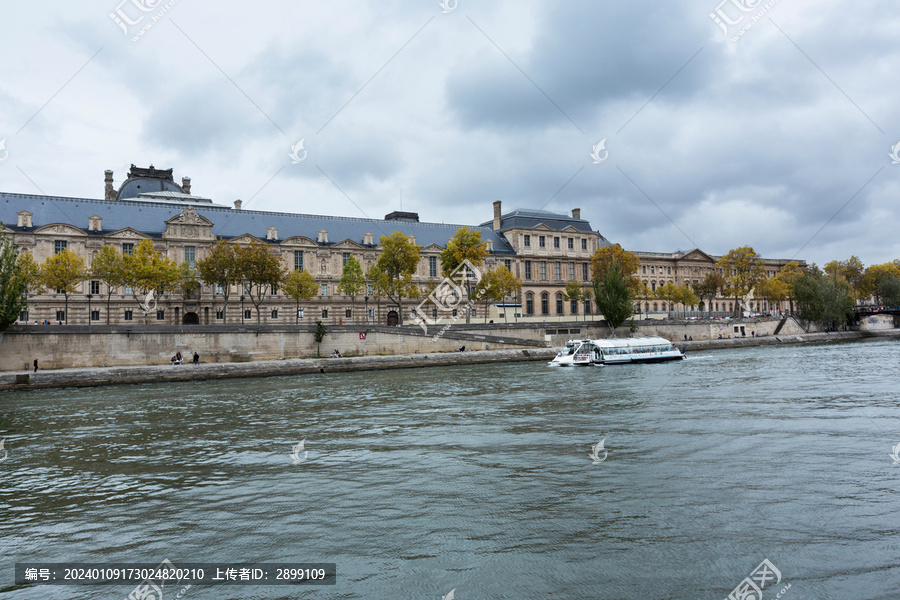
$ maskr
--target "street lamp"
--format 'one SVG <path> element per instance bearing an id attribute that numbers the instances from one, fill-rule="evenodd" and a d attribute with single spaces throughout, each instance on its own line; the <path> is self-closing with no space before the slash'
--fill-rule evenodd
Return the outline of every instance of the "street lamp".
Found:
<path id="1" fill-rule="evenodd" d="M 92 324 L 91 321 L 92 314 L 91 309 L 91 304 L 92 294 L 87 294 L 86 297 L 88 301 L 89 311 L 88 318 L 88 322 L 89 326 Z"/>
<path id="2" fill-rule="evenodd" d="M 244 309 L 244 303 L 245 297 L 243 294 L 240 298 L 241 302 L 241 308 L 242 324 L 244 324 L 244 314 L 245 316 Z"/>
<path id="3" fill-rule="evenodd" d="M 369 320 L 368 303 L 369 297 L 367 294 L 365 297 L 365 308 L 366 312 L 365 321 L 368 325 Z"/>

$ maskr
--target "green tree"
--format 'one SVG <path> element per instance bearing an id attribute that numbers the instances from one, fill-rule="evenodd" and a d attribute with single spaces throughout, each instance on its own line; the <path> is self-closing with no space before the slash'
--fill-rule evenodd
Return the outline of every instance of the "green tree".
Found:
<path id="1" fill-rule="evenodd" d="M 681 304 L 685 312 L 688 308 L 692 309 L 699 304 L 700 300 L 699 296 L 694 292 L 691 286 L 686 283 L 676 287 L 677 292 L 675 296 L 675 301 Z"/>
<path id="2" fill-rule="evenodd" d="M 367 294 L 376 304 L 376 322 L 380 321 L 381 316 L 380 305 L 380 301 L 384 294 L 383 288 L 379 284 L 380 279 L 384 278 L 383 274 L 377 266 L 378 265 L 373 263 L 365 273 L 365 277 L 367 289 Z M 367 313 L 366 317 L 367 321 L 369 317 Z"/>
<path id="3" fill-rule="evenodd" d="M 741 316 L 744 300 L 754 287 L 765 275 L 764 265 L 760 256 L 752 247 L 746 246 L 731 250 L 717 261 L 717 266 L 723 270 L 726 281 L 725 293 L 735 298 L 735 307 L 734 312 L 735 316 Z"/>
<path id="4" fill-rule="evenodd" d="M 765 299 L 771 310 L 772 303 L 782 302 L 788 298 L 789 294 L 789 286 L 784 280 L 780 279 L 777 276 L 761 280 L 756 286 L 754 290 L 754 296 L 758 299 Z"/>
<path id="5" fill-rule="evenodd" d="M 706 299 L 707 312 L 711 312 L 714 299 L 719 295 L 720 291 L 725 287 L 726 283 L 724 276 L 720 273 L 716 272 L 708 272 L 702 280 L 693 286 L 695 293 L 699 296 L 701 300 Z"/>
<path id="6" fill-rule="evenodd" d="M 900 307 L 900 277 L 893 275 L 889 275 L 882 278 L 878 284 L 874 292 L 879 304 L 895 308 Z"/>
<path id="7" fill-rule="evenodd" d="M 445 249 L 440 256 L 443 277 L 450 277 L 455 270 L 467 260 L 474 267 L 481 267 L 487 254 L 487 243 L 481 241 L 481 230 L 470 230 L 466 227 L 461 227 L 455 233 L 453 237 L 449 240 Z M 467 272 L 464 281 L 468 299 L 472 299 L 472 281 Z M 471 311 L 466 310 L 466 323 L 470 322 Z"/>
<path id="8" fill-rule="evenodd" d="M 596 278 L 593 283 L 595 300 L 599 312 L 603 314 L 611 330 L 611 334 L 615 338 L 615 329 L 632 314 L 632 292 L 629 286 L 629 276 L 625 274 L 620 263 L 614 258 L 601 278 Z"/>
<path id="9" fill-rule="evenodd" d="M 892 276 L 900 278 L 900 261 L 893 262 L 875 265 L 870 265 L 866 270 L 860 285 L 864 292 L 860 299 L 866 298 L 871 295 L 875 295 L 877 304 L 883 304 L 877 293 L 877 291 L 882 281 L 887 277 Z"/>
<path id="10" fill-rule="evenodd" d="M 111 245 L 104 245 L 91 261 L 91 277 L 103 282 L 107 286 L 106 301 L 106 324 L 110 325 L 111 297 L 116 289 L 125 284 L 124 275 L 124 264 L 122 255 Z"/>
<path id="11" fill-rule="evenodd" d="M 17 247 L 9 237 L 0 233 L 0 337 L 7 328 L 18 320 L 20 312 L 24 310 L 27 306 L 28 275 L 24 272 Z M 0 230 L 4 229 L 0 223 Z"/>
<path id="12" fill-rule="evenodd" d="M 482 277 L 475 286 L 472 301 L 477 300 L 482 300 L 484 307 L 484 322 L 488 323 L 489 307 L 491 303 L 498 302 L 504 298 L 506 291 L 503 287 L 503 283 L 499 271 L 506 266 L 484 272 Z"/>
<path id="13" fill-rule="evenodd" d="M 365 288 L 365 276 L 359 262 L 355 257 L 351 255 L 344 266 L 338 287 L 338 291 L 350 297 L 351 301 L 351 314 L 355 315 L 355 299 Z"/>
<path id="14" fill-rule="evenodd" d="M 317 345 L 317 357 L 321 356 L 320 355 L 320 345 L 324 338 L 327 333 L 327 329 L 320 320 L 316 320 L 316 328 L 314 334 L 314 338 Z"/>
<path id="15" fill-rule="evenodd" d="M 811 323 L 819 323 L 825 326 L 834 326 L 838 323 L 844 321 L 852 312 L 853 305 L 852 294 L 849 283 L 840 278 L 828 276 L 821 273 L 813 272 L 798 276 L 794 283 L 794 292 L 797 305 L 803 319 Z"/>
<path id="16" fill-rule="evenodd" d="M 59 293 L 63 293 L 65 301 L 65 310 L 64 314 L 66 323 L 68 318 L 68 298 L 70 294 L 76 293 L 78 284 L 82 282 L 90 275 L 82 258 L 67 249 L 63 249 L 61 252 L 48 256 L 40 268 L 40 276 L 41 285 L 50 290 L 55 290 Z"/>
<path id="17" fill-rule="evenodd" d="M 131 288 L 132 297 L 138 304 L 144 314 L 144 319 L 146 324 L 148 314 L 153 310 L 159 297 L 178 287 L 180 280 L 180 270 L 178 264 L 173 260 L 166 258 L 154 248 L 151 240 L 145 239 L 140 241 L 131 254 L 123 255 L 123 280 L 125 285 Z"/>
<path id="18" fill-rule="evenodd" d="M 588 297 L 588 291 L 578 282 L 574 280 L 570 280 L 565 287 L 564 296 L 566 300 L 579 302 Z M 586 321 L 586 314 L 584 318 Z"/>
<path id="19" fill-rule="evenodd" d="M 851 296 L 856 300 L 867 297 L 873 293 L 871 289 L 866 290 L 866 282 L 864 281 L 865 267 L 864 263 L 856 256 L 852 256 L 848 259 L 843 261 L 832 261 L 826 264 L 824 268 L 825 273 L 832 277 L 844 280 L 848 283 L 851 289 Z"/>
<path id="20" fill-rule="evenodd" d="M 381 236 L 379 243 L 382 251 L 376 263 L 370 271 L 375 287 L 398 307 L 399 325 L 403 325 L 403 316 L 402 301 L 404 297 L 413 298 L 417 297 L 419 293 L 417 286 L 413 284 L 412 277 L 418 265 L 421 247 L 410 241 L 408 237 L 399 230 L 389 235 Z"/>
<path id="21" fill-rule="evenodd" d="M 618 262 L 622 274 L 626 279 L 633 293 L 637 293 L 642 282 L 636 277 L 641 261 L 635 253 L 624 250 L 619 244 L 597 248 L 591 258 L 591 264 L 592 280 L 600 279 L 605 276 L 612 262 Z"/>
<path id="22" fill-rule="evenodd" d="M 280 257 L 266 244 L 258 240 L 254 240 L 248 244 L 241 244 L 236 250 L 236 254 L 240 280 L 256 311 L 258 325 L 261 321 L 260 307 L 271 289 L 280 285 L 285 276 L 285 270 Z"/>
<path id="23" fill-rule="evenodd" d="M 790 313 L 794 312 L 794 281 L 805 272 L 796 261 L 790 261 L 782 267 L 774 278 L 783 283 L 787 286 L 787 295 L 786 299 L 790 301 Z"/>
<path id="24" fill-rule="evenodd" d="M 495 284 L 501 292 L 501 300 L 509 297 L 518 298 L 520 292 L 522 287 L 522 281 L 517 277 L 504 265 L 494 270 Z M 504 310 L 504 318 L 508 322 L 508 310 Z"/>
<path id="25" fill-rule="evenodd" d="M 289 297 L 295 300 L 296 304 L 295 317 L 295 322 L 299 322 L 300 301 L 308 302 L 314 298 L 318 292 L 318 285 L 310 273 L 307 271 L 292 270 L 286 277 L 283 284 L 283 292 Z"/>
<path id="26" fill-rule="evenodd" d="M 236 246 L 220 238 L 207 252 L 205 257 L 195 262 L 200 280 L 205 284 L 213 287 L 215 297 L 218 288 L 222 290 L 223 306 L 223 323 L 227 322 L 227 308 L 232 286 L 240 283 L 240 271 Z"/>

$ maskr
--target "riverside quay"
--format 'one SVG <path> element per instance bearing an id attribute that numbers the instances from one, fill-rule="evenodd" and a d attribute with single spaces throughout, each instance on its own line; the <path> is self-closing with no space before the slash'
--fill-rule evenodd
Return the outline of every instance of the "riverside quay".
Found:
<path id="1" fill-rule="evenodd" d="M 91 199 L 0 192 L 0 234 L 11 236 L 20 251 L 30 252 L 37 263 L 67 248 L 88 264 L 106 244 L 127 255 L 144 239 L 169 259 L 193 266 L 219 238 L 240 244 L 257 239 L 267 244 L 281 257 L 287 269 L 309 271 L 318 286 L 318 296 L 303 305 L 302 316 L 295 317 L 295 302 L 275 288 L 261 310 L 263 323 L 326 322 L 397 324 L 399 307 L 367 287 L 355 298 L 338 292 L 343 267 L 352 255 L 366 272 L 381 253 L 380 237 L 399 231 L 420 247 L 420 261 L 412 282 L 424 286 L 441 278 L 439 255 L 461 225 L 421 222 L 417 213 L 395 211 L 379 219 L 243 210 L 239 199 L 224 205 L 192 192 L 190 177 L 175 182 L 172 169 L 141 168 L 132 165 L 125 180 L 116 190 L 112 171 L 106 170 L 103 198 Z M 472 317 L 533 321 L 589 317 L 594 313 L 590 299 L 566 300 L 565 287 L 572 279 L 590 289 L 590 259 L 595 250 L 612 243 L 583 218 L 578 207 L 569 214 L 517 209 L 504 213 L 500 201 L 494 201 L 492 220 L 466 227 L 479 232 L 488 252 L 483 269 L 505 266 L 523 283 L 520 293 L 488 307 L 472 306 Z M 88 276 L 68 298 L 52 289 L 28 296 L 29 308 L 20 315 L 20 322 L 84 324 L 144 322 L 131 291 L 123 285 L 112 290 L 107 314 L 107 284 Z M 150 321 L 165 324 L 212 324 L 257 319 L 239 286 L 233 287 L 225 316 L 220 290 L 213 286 L 199 286 L 185 292 L 168 292 L 158 299 Z M 708 272 L 715 271 L 718 257 L 695 249 L 677 253 L 635 252 L 642 262 L 637 275 L 651 290 L 670 282 L 676 285 L 699 282 Z M 665 301 L 638 301 L 636 310 L 651 314 L 677 309 Z M 710 301 L 707 310 L 731 311 L 733 299 L 721 297 Z M 767 276 L 773 276 L 788 260 L 764 259 Z M 749 308 L 762 311 L 782 308 L 751 300 Z M 420 300 L 404 300 L 402 310 L 410 316 Z"/>

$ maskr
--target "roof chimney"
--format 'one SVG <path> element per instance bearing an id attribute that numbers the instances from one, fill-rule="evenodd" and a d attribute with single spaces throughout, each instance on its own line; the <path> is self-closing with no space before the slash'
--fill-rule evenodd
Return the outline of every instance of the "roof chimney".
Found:
<path id="1" fill-rule="evenodd" d="M 184 193 L 188 195 L 192 194 L 191 193 L 191 178 L 189 177 L 183 177 L 182 180 L 182 188 Z"/>
<path id="2" fill-rule="evenodd" d="M 242 202 L 242 200 L 238 199 L 234 201 L 234 209 L 237 210 L 241 210 Z"/>
<path id="3" fill-rule="evenodd" d="M 105 188 L 104 199 L 107 201 L 116 201 L 116 193 L 113 187 L 113 170 L 105 170 Z"/>
<path id="4" fill-rule="evenodd" d="M 576 209 L 572 209 L 572 218 L 575 219 L 581 219 L 581 209 L 579 208 L 574 208 Z"/>
<path id="5" fill-rule="evenodd" d="M 493 202 L 493 231 L 499 231 L 501 227 L 501 201 L 497 201 Z"/>

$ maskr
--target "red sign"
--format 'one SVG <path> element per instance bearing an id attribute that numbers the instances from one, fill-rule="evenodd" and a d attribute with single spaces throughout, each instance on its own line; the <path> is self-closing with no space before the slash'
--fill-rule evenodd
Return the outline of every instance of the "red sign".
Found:
<path id="1" fill-rule="evenodd" d="M 365 332 L 361 332 L 360 334 L 359 332 L 359 339 L 361 340 L 365 340 L 367 335 Z"/>

